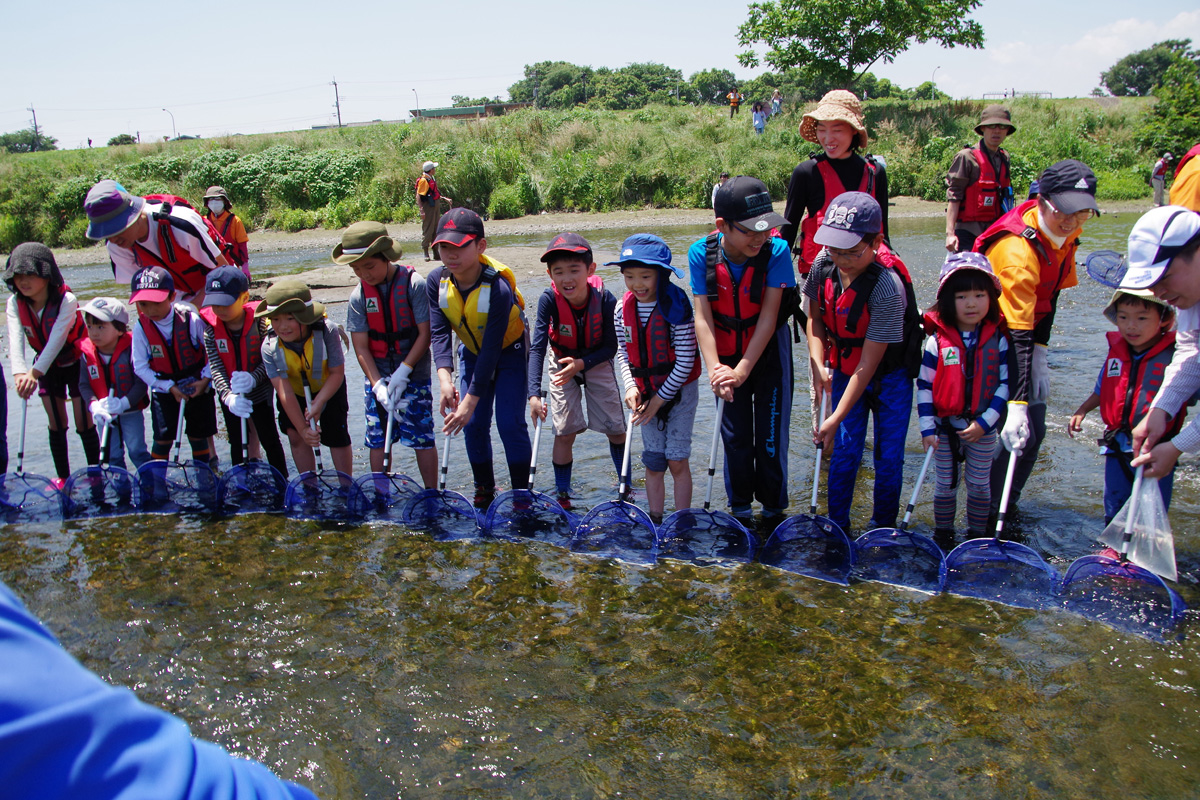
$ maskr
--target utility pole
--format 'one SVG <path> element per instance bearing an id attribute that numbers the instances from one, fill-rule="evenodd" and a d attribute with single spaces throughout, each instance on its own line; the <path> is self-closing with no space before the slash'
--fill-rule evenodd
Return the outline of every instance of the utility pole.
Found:
<path id="1" fill-rule="evenodd" d="M 36 118 L 36 112 L 31 102 L 31 106 L 27 108 L 33 115 L 32 127 L 33 131 L 33 139 L 31 145 L 31 152 L 37 152 L 40 139 L 40 135 Z"/>
<path id="2" fill-rule="evenodd" d="M 338 92 L 338 85 L 336 79 L 331 82 L 331 84 L 335 90 L 335 107 L 337 111 L 338 121 L 338 128 L 343 128 L 340 110 L 340 98 Z"/>

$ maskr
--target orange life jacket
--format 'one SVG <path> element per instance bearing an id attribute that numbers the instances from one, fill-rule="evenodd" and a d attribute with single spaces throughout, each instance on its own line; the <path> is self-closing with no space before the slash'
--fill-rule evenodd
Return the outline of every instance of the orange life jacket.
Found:
<path id="1" fill-rule="evenodd" d="M 733 367 L 740 361 L 747 344 L 754 335 L 762 305 L 767 270 L 772 251 L 770 238 L 755 256 L 747 261 L 740 282 L 734 283 L 731 269 L 721 256 L 720 233 L 714 232 L 706 238 L 706 285 L 713 318 L 717 353 L 721 363 Z"/>
<path id="2" fill-rule="evenodd" d="M 164 379 L 177 382 L 186 378 L 199 376 L 206 362 L 206 354 L 202 344 L 192 342 L 187 317 L 174 308 L 170 311 L 174 317 L 171 342 L 165 341 L 156 324 L 146 316 L 140 314 L 138 320 L 147 338 L 150 353 L 149 366 L 158 375 Z"/>

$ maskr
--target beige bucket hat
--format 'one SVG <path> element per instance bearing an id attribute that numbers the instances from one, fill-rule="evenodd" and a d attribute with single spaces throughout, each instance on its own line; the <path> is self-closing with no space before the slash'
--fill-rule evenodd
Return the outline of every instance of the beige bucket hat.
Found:
<path id="1" fill-rule="evenodd" d="M 389 236 L 386 226 L 376 221 L 361 221 L 349 226 L 343 234 L 341 242 L 333 248 L 332 259 L 334 263 L 345 265 L 378 254 L 383 255 L 390 262 L 397 262 L 404 255 L 401 247 Z"/>
<path id="2" fill-rule="evenodd" d="M 858 97 L 851 92 L 844 90 L 834 90 L 829 92 L 821 99 L 816 108 L 803 116 L 799 130 L 802 137 L 810 142 L 817 142 L 816 128 L 817 122 L 844 121 L 856 130 L 856 143 L 858 147 L 865 148 L 867 144 L 867 136 L 861 103 Z"/>

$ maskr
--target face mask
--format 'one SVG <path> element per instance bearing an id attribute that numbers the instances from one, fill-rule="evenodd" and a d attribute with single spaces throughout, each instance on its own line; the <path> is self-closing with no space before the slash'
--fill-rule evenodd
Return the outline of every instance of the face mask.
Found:
<path id="1" fill-rule="evenodd" d="M 222 213 L 225 207 L 223 200 L 210 200 L 207 204 L 207 206 L 212 213 L 218 215 Z"/>

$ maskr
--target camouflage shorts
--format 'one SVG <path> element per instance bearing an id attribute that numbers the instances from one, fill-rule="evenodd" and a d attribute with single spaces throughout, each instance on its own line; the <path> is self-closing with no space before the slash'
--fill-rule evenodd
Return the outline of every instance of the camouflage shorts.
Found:
<path id="1" fill-rule="evenodd" d="M 407 404 L 405 410 L 398 414 L 393 424 L 392 443 L 399 441 L 402 445 L 416 449 L 429 449 L 435 446 L 432 411 L 432 397 L 429 384 L 410 383 L 404 391 L 403 398 Z M 384 447 L 386 417 L 381 415 L 369 382 L 364 379 L 365 444 L 368 449 L 378 449 Z"/>

